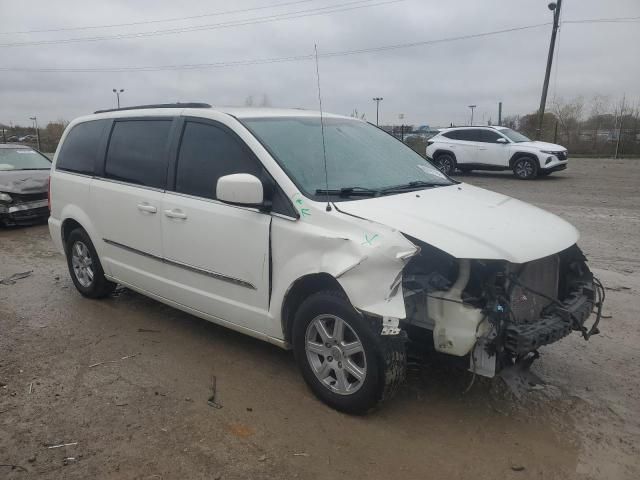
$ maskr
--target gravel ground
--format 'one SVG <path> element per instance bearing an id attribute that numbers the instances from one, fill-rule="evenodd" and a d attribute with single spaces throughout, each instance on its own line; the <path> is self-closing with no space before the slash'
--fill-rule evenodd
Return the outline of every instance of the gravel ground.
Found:
<path id="1" fill-rule="evenodd" d="M 0 230 L 0 279 L 25 270 L 33 273 L 11 285 L 0 285 L 0 478 L 155 479 L 367 478 L 572 479 L 640 479 L 640 324 L 640 241 L 640 160 L 573 159 L 569 170 L 532 182 L 517 181 L 508 174 L 478 173 L 458 177 L 463 181 L 511 195 L 554 212 L 577 226 L 583 235 L 580 242 L 595 272 L 607 286 L 606 318 L 601 323 L 602 334 L 586 342 L 576 334 L 544 349 L 534 369 L 549 385 L 518 402 L 499 382 L 480 380 L 464 395 L 470 374 L 438 361 L 410 369 L 408 381 L 396 399 L 368 417 L 349 417 L 325 407 L 306 389 L 289 352 L 224 329 L 125 290 L 105 301 L 87 301 L 74 290 L 62 256 L 54 251 L 45 226 Z M 217 409 L 208 404 L 213 375 L 217 382 Z"/>

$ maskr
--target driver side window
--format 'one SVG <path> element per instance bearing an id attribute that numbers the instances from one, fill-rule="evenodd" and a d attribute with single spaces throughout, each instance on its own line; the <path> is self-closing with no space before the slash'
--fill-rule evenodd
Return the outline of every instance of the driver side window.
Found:
<path id="1" fill-rule="evenodd" d="M 216 192 L 217 182 L 220 177 L 227 175 L 241 173 L 251 174 L 262 180 L 265 187 L 265 196 L 271 196 L 273 212 L 295 217 L 295 212 L 284 194 L 267 173 L 262 165 L 240 138 L 224 127 L 195 121 L 186 121 L 184 126 L 178 154 L 175 179 L 175 192 L 217 200 Z"/>

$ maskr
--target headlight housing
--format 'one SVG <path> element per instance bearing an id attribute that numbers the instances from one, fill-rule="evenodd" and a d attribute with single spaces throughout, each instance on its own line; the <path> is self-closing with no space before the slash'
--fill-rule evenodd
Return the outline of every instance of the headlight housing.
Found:
<path id="1" fill-rule="evenodd" d="M 7 193 L 0 192 L 0 202 L 5 203 L 11 203 L 12 201 L 12 197 Z"/>
<path id="2" fill-rule="evenodd" d="M 541 153 L 554 155 L 558 155 L 562 152 L 558 151 L 553 151 L 545 150 L 541 150 Z"/>

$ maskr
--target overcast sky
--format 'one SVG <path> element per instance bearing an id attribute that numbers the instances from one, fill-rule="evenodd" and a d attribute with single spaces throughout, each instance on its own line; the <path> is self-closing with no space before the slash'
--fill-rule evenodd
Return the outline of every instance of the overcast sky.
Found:
<path id="1" fill-rule="evenodd" d="M 309 55 L 317 42 L 320 54 L 439 39 L 551 22 L 546 0 L 407 0 L 381 4 L 390 0 L 311 0 L 283 5 L 288 0 L 182 1 L 148 0 L 70 1 L 32 0 L 25 2 L 0 0 L 0 33 L 141 22 L 268 6 L 272 8 L 186 20 L 121 27 L 21 34 L 0 34 L 0 68 L 79 68 L 153 66 L 228 62 Z M 399 123 L 398 114 L 405 114 L 405 123 L 440 125 L 469 122 L 469 104 L 476 104 L 476 121 L 497 120 L 497 101 L 504 102 L 504 115 L 533 112 L 538 106 L 551 29 L 551 25 L 486 37 L 370 53 L 319 59 L 324 110 L 349 115 L 355 108 L 375 122 L 374 96 L 381 96 L 381 123 Z M 115 107 L 113 88 L 124 88 L 122 106 L 179 101 L 204 101 L 216 105 L 242 105 L 251 94 L 259 104 L 265 93 L 273 106 L 317 109 L 317 92 L 314 62 L 300 61 L 178 71 L 81 73 L 0 71 L 0 123 L 29 123 L 28 117 L 37 115 L 41 124 L 60 118 L 68 120 L 100 108 Z M 557 67 L 551 77 L 549 98 L 601 94 L 617 98 L 625 94 L 634 101 L 640 98 L 640 22 L 625 23 L 565 24 L 560 29 Z M 114 40 L 22 46 L 5 46 L 13 43 L 145 32 L 271 17 L 289 12 L 304 12 L 347 4 L 365 8 L 289 19 L 176 34 Z M 562 20 L 640 16 L 640 0 L 563 0 Z"/>

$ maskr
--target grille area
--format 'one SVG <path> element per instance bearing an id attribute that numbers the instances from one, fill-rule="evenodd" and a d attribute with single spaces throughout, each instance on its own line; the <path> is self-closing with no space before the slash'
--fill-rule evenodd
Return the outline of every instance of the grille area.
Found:
<path id="1" fill-rule="evenodd" d="M 566 160 L 568 157 L 568 155 L 566 151 L 561 151 L 557 153 L 557 158 L 560 160 Z"/>
<path id="2" fill-rule="evenodd" d="M 518 277 L 519 282 L 534 290 L 552 298 L 557 299 L 558 295 L 559 255 L 553 255 L 548 257 L 530 262 L 524 265 Z M 520 324 L 533 323 L 539 321 L 542 310 L 552 302 L 540 295 L 535 294 L 519 285 L 516 284 L 512 290 L 511 301 L 511 307 L 516 323 Z"/>
<path id="3" fill-rule="evenodd" d="M 20 203 L 33 201 L 47 199 L 48 195 L 47 192 L 39 192 L 41 193 L 25 194 L 18 194 L 12 193 L 10 194 L 15 204 L 16 203 Z"/>

